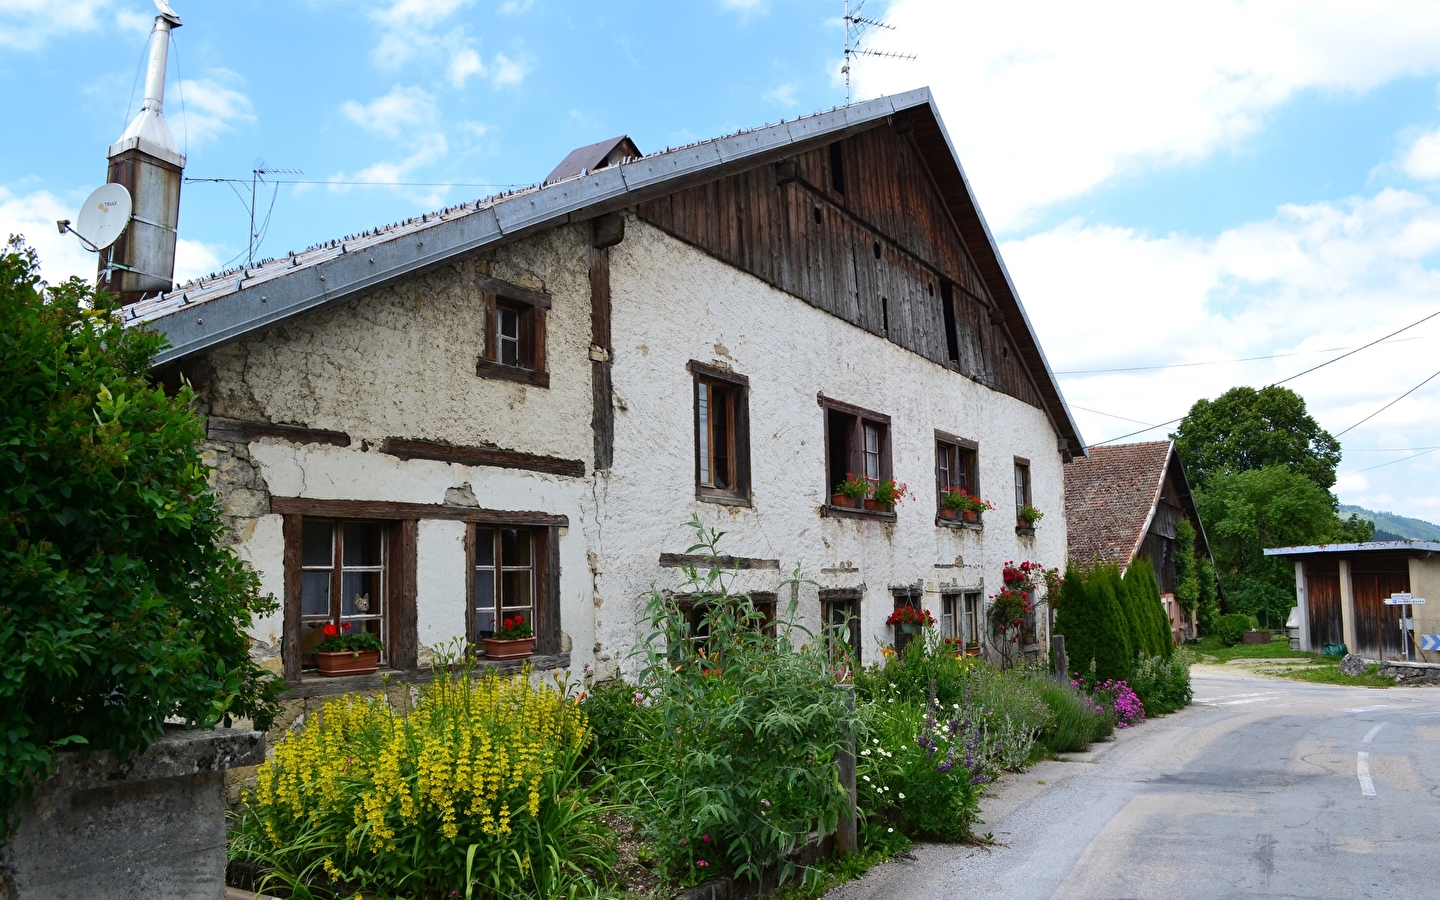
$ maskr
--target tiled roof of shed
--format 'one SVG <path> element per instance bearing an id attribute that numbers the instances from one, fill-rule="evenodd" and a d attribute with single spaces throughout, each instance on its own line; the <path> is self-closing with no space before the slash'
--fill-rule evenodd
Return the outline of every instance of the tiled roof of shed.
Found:
<path id="1" fill-rule="evenodd" d="M 1065 503 L 1070 563 L 1085 565 L 1098 561 L 1127 566 L 1139 545 L 1159 498 L 1172 448 L 1171 441 L 1155 441 L 1121 445 L 1089 447 L 1087 457 L 1076 458 L 1065 466 Z"/>

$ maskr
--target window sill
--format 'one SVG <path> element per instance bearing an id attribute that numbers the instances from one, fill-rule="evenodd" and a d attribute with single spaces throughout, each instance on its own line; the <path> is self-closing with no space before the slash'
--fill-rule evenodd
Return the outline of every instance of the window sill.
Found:
<path id="1" fill-rule="evenodd" d="M 827 504 L 820 508 L 821 515 L 827 517 L 863 519 L 893 522 L 897 520 L 897 514 L 893 511 L 888 512 L 876 510 L 868 510 L 849 507 L 840 507 Z"/>
<path id="2" fill-rule="evenodd" d="M 1015 533 L 1020 536 L 1026 536 L 1033 537 L 1036 532 L 1036 528 L 1029 526 L 1021 526 L 1017 525 L 1015 529 Z"/>
<path id="3" fill-rule="evenodd" d="M 750 495 L 742 496 L 725 493 L 715 492 L 703 489 L 696 489 L 696 499 L 703 502 L 714 503 L 720 505 L 749 508 L 754 507 Z"/>
<path id="4" fill-rule="evenodd" d="M 305 672 L 299 682 L 290 682 L 287 690 L 281 694 L 280 700 L 290 700 L 334 696 L 348 693 L 377 692 L 384 688 L 387 678 L 390 685 L 407 684 L 418 684 L 430 681 L 433 676 L 432 669 L 427 668 L 409 671 L 382 670 L 372 674 L 335 677 L 323 677 L 313 672 Z M 571 654 L 563 652 L 551 655 L 533 655 L 529 657 L 504 660 L 488 660 L 483 657 L 476 658 L 477 668 L 503 674 L 518 672 L 527 663 L 536 671 L 569 668 Z"/>
<path id="5" fill-rule="evenodd" d="M 529 369 L 502 364 L 482 357 L 477 359 L 476 370 L 476 375 L 480 377 L 492 378 L 517 382 L 548 389 L 550 380 L 548 372 Z"/>
<path id="6" fill-rule="evenodd" d="M 949 519 L 941 517 L 937 514 L 935 521 L 936 526 L 958 530 L 965 530 L 979 532 L 983 531 L 983 522 L 970 523 L 957 519 Z"/>

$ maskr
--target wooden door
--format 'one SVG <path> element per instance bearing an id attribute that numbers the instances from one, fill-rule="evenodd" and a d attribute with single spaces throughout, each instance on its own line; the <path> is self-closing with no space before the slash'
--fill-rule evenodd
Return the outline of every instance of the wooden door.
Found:
<path id="1" fill-rule="evenodd" d="M 1338 644 L 1344 642 L 1338 562 L 1333 559 L 1308 560 L 1304 564 L 1304 572 L 1308 614 L 1310 649 L 1320 650 L 1327 644 Z"/>
<path id="2" fill-rule="evenodd" d="M 1367 556 L 1354 559 L 1351 564 L 1351 581 L 1354 595 L 1356 646 L 1351 651 L 1373 659 L 1403 656 L 1403 647 L 1399 630 L 1400 607 L 1384 605 L 1383 601 L 1395 592 L 1408 592 L 1410 588 L 1408 558 L 1395 556 Z"/>

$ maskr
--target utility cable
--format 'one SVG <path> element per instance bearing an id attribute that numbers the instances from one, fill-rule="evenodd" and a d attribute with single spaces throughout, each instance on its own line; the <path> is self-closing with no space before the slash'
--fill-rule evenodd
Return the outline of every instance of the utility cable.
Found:
<path id="1" fill-rule="evenodd" d="M 1360 349 L 1349 347 L 1332 347 L 1312 350 L 1248 357 L 1192 362 L 1078 370 L 1053 370 L 1054 375 L 1082 375 L 1119 373 L 1141 371 L 1148 371 L 1207 366 L 1279 359 L 1345 350 Z M 1401 339 L 1395 343 L 1426 339 L 1431 336 L 1417 336 Z"/>
<path id="2" fill-rule="evenodd" d="M 1318 365 L 1289 377 L 1273 383 L 1268 386 L 1277 386 L 1296 379 L 1373 346 L 1436 317 L 1440 315 L 1440 310 L 1380 338 Z"/>
<path id="3" fill-rule="evenodd" d="M 1366 422 L 1393 406 L 1432 380 L 1440 376 L 1440 369 L 1436 372 L 1402 394 L 1359 421 L 1334 435 L 1334 437 L 1338 437 Z"/>
<path id="4" fill-rule="evenodd" d="M 1434 447 L 1412 455 L 1361 469 L 1347 472 L 1337 473 L 1336 478 L 1370 471 L 1380 468 L 1411 460 L 1434 452 L 1440 449 L 1440 447 Z"/>

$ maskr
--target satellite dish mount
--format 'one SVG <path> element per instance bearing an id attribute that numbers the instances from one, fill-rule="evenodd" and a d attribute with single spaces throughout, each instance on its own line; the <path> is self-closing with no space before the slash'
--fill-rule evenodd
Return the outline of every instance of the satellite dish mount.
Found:
<path id="1" fill-rule="evenodd" d="M 87 249 L 105 255 L 107 271 L 111 266 L 109 250 L 125 231 L 132 213 L 132 200 L 129 192 L 123 185 L 116 183 L 106 183 L 91 193 L 84 203 L 73 226 L 69 219 L 58 220 L 57 226 L 61 234 L 73 233 Z"/>

